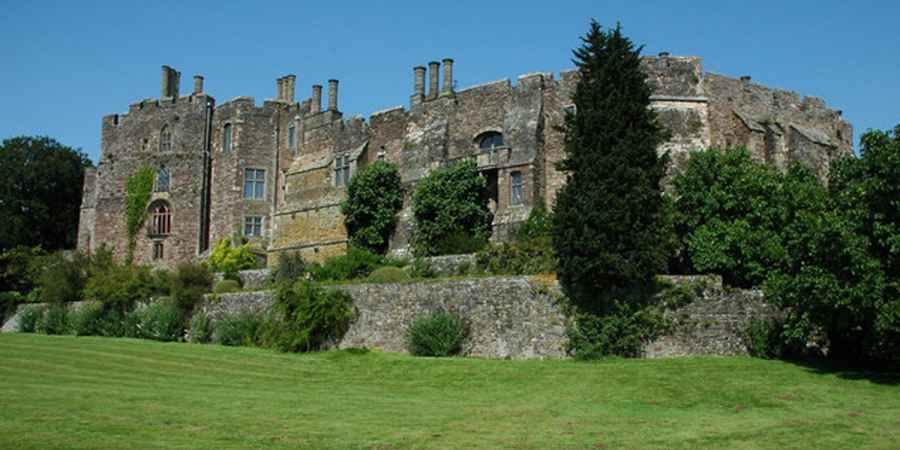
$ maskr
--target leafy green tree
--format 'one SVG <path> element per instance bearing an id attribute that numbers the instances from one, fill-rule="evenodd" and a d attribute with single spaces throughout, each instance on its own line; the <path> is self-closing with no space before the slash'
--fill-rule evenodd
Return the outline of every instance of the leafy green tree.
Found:
<path id="1" fill-rule="evenodd" d="M 47 250 L 68 249 L 76 247 L 77 231 L 85 168 L 91 167 L 91 163 L 85 154 L 47 137 L 33 137 L 22 136 L 4 140 L 0 146 L 0 171 L 8 176 L 6 181 L 0 185 L 0 215 L 3 219 L 0 224 L 0 251 L 19 246 L 40 246 Z"/>
<path id="2" fill-rule="evenodd" d="M 462 161 L 450 166 L 440 168 L 430 173 L 417 187 L 412 197 L 412 205 L 415 221 L 412 242 L 413 250 L 416 256 L 430 256 L 447 253 L 454 249 L 468 247 L 479 249 L 464 243 L 455 242 L 449 246 L 446 240 L 459 241 L 462 235 L 467 242 L 476 241 L 483 245 L 491 235 L 493 217 L 487 206 L 487 189 L 486 180 L 478 173 L 475 161 Z"/>
<path id="3" fill-rule="evenodd" d="M 341 204 L 341 211 L 345 218 L 344 222 L 352 245 L 381 254 L 387 253 L 390 235 L 394 230 L 398 220 L 397 216 L 403 205 L 403 189 L 399 172 L 395 165 L 379 161 L 358 172 L 351 180 L 347 188 L 347 199 Z"/>
<path id="4" fill-rule="evenodd" d="M 669 137 L 650 106 L 651 89 L 641 68 L 640 52 L 622 32 L 620 26 L 604 32 L 596 21 L 592 21 L 589 32 L 582 38 L 583 46 L 573 51 L 580 76 L 573 98 L 577 113 L 567 115 L 565 122 L 565 156 L 558 166 L 566 175 L 566 184 L 557 195 L 554 213 L 554 244 L 559 260 L 559 278 L 570 297 L 579 301 L 611 287 L 651 281 L 654 275 L 665 268 L 669 254 L 665 210 L 659 184 L 666 172 L 667 157 L 659 157 L 656 150 Z"/>

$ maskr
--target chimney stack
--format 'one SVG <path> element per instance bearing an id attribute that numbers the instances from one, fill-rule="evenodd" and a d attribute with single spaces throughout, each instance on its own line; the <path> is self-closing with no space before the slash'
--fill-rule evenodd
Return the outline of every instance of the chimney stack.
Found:
<path id="1" fill-rule="evenodd" d="M 443 73 L 443 83 L 442 94 L 448 95 L 453 93 L 453 74 L 452 69 L 454 60 L 450 58 L 446 58 L 442 60 L 444 72 Z"/>
<path id="2" fill-rule="evenodd" d="M 172 70 L 168 65 L 163 65 L 161 73 L 161 91 L 160 98 L 170 97 L 171 88 L 170 90 L 170 71 Z"/>
<path id="3" fill-rule="evenodd" d="M 203 83 L 204 79 L 203 76 L 199 75 L 195 75 L 193 78 L 194 82 L 193 89 L 193 93 L 194 95 L 198 95 L 202 93 L 203 91 Z"/>
<path id="4" fill-rule="evenodd" d="M 294 103 L 295 95 L 295 83 L 296 77 L 293 73 L 284 77 L 284 100 L 289 103 Z"/>
<path id="5" fill-rule="evenodd" d="M 277 87 L 277 98 L 276 96 L 277 101 L 284 101 L 285 81 L 284 77 L 282 77 L 277 79 L 276 83 Z"/>
<path id="6" fill-rule="evenodd" d="M 425 76 L 426 68 L 422 66 L 417 66 L 413 68 L 414 72 L 414 93 L 412 97 L 412 104 L 415 105 L 420 104 L 424 101 L 425 93 Z"/>
<path id="7" fill-rule="evenodd" d="M 337 103 L 338 97 L 338 80 L 334 79 L 328 81 L 329 90 L 328 93 L 328 111 L 338 111 Z"/>
<path id="8" fill-rule="evenodd" d="M 744 84 L 749 84 L 751 81 L 751 76 L 748 76 L 744 75 L 746 76 L 741 76 L 740 79 Z"/>
<path id="9" fill-rule="evenodd" d="M 312 85 L 312 96 L 310 108 L 310 113 L 319 113 L 321 110 L 322 85 Z"/>
<path id="10" fill-rule="evenodd" d="M 166 65 L 162 65 L 161 92 L 161 98 L 169 98 L 167 97 L 177 98 L 179 94 L 180 74 L 181 73 Z"/>
<path id="11" fill-rule="evenodd" d="M 432 100 L 436 98 L 438 94 L 439 76 L 439 70 L 440 62 L 433 61 L 428 63 L 429 79 L 429 90 L 427 98 L 428 100 Z"/>
<path id="12" fill-rule="evenodd" d="M 659 55 L 660 58 L 666 58 L 670 56 L 670 53 L 668 52 L 660 52 Z"/>

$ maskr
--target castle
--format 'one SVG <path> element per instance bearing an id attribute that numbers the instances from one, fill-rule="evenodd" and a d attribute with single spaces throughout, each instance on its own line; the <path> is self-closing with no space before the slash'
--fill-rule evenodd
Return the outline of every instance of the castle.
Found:
<path id="1" fill-rule="evenodd" d="M 411 187 L 436 167 L 465 158 L 474 159 L 488 183 L 494 219 L 494 239 L 503 240 L 537 203 L 551 205 L 566 176 L 554 166 L 563 156 L 563 135 L 559 130 L 566 111 L 575 112 L 571 97 L 578 79 L 578 71 L 525 74 L 515 81 L 501 80 L 456 90 L 453 83 L 453 59 L 413 68 L 414 82 L 408 108 L 398 106 L 372 114 L 367 121 L 359 117 L 344 118 L 338 107 L 338 80 L 328 80 L 327 105 L 322 109 L 322 85 L 312 85 L 311 98 L 295 101 L 296 76 L 290 75 L 277 79 L 277 97 L 258 106 L 252 97 L 239 97 L 220 104 L 203 90 L 203 76 L 194 76 L 192 94 L 180 95 L 180 72 L 163 65 L 160 98 L 131 103 L 127 113 L 103 116 L 101 156 L 97 167 L 86 172 L 77 247 L 86 252 L 105 244 L 122 254 L 127 246 L 125 185 L 128 178 L 140 167 L 150 167 L 157 173 L 145 222 L 136 239 L 135 261 L 164 267 L 199 257 L 221 238 L 243 236 L 268 255 L 297 251 L 310 261 L 345 252 L 347 239 L 339 204 L 345 198 L 347 181 L 363 166 L 379 159 L 398 165 L 405 186 Z M 755 158 L 781 168 L 798 160 L 825 178 L 832 160 L 852 153 L 852 128 L 836 110 L 828 109 L 822 100 L 755 84 L 749 77 L 733 78 L 704 72 L 698 57 L 677 57 L 664 53 L 643 59 L 643 66 L 653 90 L 652 106 L 672 137 L 659 151 L 669 151 L 674 171 L 697 148 L 745 146 Z M 407 200 L 390 244 L 392 252 L 402 254 L 407 250 L 413 219 Z"/>

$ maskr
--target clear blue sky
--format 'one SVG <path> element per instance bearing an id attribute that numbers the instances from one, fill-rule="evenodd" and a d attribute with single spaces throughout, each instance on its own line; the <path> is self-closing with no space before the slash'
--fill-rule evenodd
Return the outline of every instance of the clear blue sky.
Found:
<path id="1" fill-rule="evenodd" d="M 348 115 L 362 115 L 407 102 L 412 89 L 412 66 L 447 57 L 456 59 L 455 76 L 460 87 L 537 71 L 557 71 L 571 67 L 571 49 L 577 46 L 591 16 L 606 26 L 621 20 L 625 33 L 652 55 L 664 50 L 676 55 L 702 55 L 706 70 L 735 76 L 750 74 L 756 82 L 822 97 L 854 124 L 856 141 L 863 130 L 892 128 L 900 119 L 900 1 L 861 2 L 827 1 L 730 2 L 725 0 L 680 2 L 620 1 L 421 1 L 217 2 L 195 1 L 70 1 L 50 2 L 2 0 L 0 25 L 0 139 L 22 134 L 48 135 L 88 153 L 96 162 L 99 152 L 101 115 L 126 111 L 129 102 L 159 96 L 160 65 L 169 64 L 182 72 L 182 93 L 189 92 L 194 73 L 206 76 L 206 89 L 220 102 L 242 95 L 255 96 L 258 103 L 275 95 L 275 78 L 288 73 L 296 73 L 298 98 L 309 96 L 309 87 L 333 77 L 341 80 L 340 108 Z"/>

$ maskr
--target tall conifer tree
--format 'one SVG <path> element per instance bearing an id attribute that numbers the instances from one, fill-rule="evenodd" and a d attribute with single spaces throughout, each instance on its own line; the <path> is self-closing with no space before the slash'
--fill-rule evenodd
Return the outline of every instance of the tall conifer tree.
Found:
<path id="1" fill-rule="evenodd" d="M 657 148 L 668 139 L 669 133 L 658 123 L 656 114 L 650 107 L 651 91 L 640 63 L 641 50 L 622 34 L 620 25 L 605 31 L 596 21 L 592 21 L 589 32 L 582 38 L 583 45 L 573 51 L 580 78 L 573 97 L 577 112 L 567 115 L 564 126 L 566 134 L 565 156 L 557 167 L 566 173 L 566 184 L 556 197 L 553 243 L 559 257 L 559 278 L 568 294 L 581 303 L 610 288 L 630 286 L 651 280 L 654 275 L 665 268 L 669 252 L 666 243 L 665 211 L 660 185 L 666 170 L 667 156 L 658 157 Z"/>

